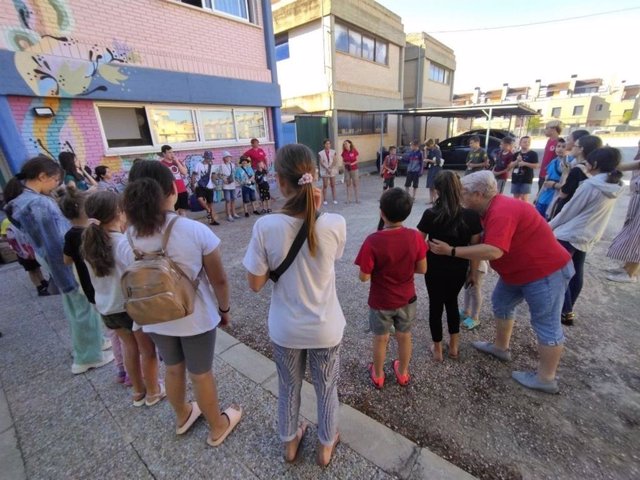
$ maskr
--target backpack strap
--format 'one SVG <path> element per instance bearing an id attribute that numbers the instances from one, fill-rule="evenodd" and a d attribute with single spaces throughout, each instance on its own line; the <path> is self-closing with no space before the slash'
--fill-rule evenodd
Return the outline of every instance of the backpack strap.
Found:
<path id="1" fill-rule="evenodd" d="M 286 270 L 290 267 L 305 241 L 307 240 L 308 234 L 307 222 L 306 219 L 297 234 L 287 255 L 280 265 L 273 271 L 269 271 L 269 277 L 275 284 Z M 316 212 L 316 221 L 319 216 L 319 212 Z"/>
<path id="2" fill-rule="evenodd" d="M 172 215 L 172 217 L 167 226 L 163 235 L 161 247 L 161 252 L 164 256 L 166 254 L 166 250 L 167 246 L 170 236 L 170 234 L 174 225 L 177 221 L 179 217 L 179 215 L 175 214 L 176 215 Z"/>

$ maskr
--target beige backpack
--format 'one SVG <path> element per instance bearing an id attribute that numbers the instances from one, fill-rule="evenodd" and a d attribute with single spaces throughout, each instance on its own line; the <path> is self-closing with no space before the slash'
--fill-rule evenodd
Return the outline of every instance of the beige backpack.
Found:
<path id="1" fill-rule="evenodd" d="M 135 248 L 130 232 L 127 232 L 127 238 L 134 252 L 135 260 L 125 271 L 121 279 L 121 286 L 125 301 L 125 307 L 128 314 L 137 324 L 144 325 L 157 324 L 182 318 L 194 313 L 194 302 L 198 286 L 198 280 L 191 280 L 173 260 L 167 256 L 166 249 L 171 231 L 179 216 L 175 215 L 169 222 L 163 236 L 161 250 L 152 253 L 143 252 Z"/>

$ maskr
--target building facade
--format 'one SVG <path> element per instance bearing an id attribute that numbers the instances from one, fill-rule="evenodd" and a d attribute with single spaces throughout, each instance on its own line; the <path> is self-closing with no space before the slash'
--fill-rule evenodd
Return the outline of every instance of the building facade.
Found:
<path id="1" fill-rule="evenodd" d="M 364 113 L 373 110 L 403 108 L 403 75 L 405 35 L 400 17 L 372 0 L 345 1 L 319 0 L 273 0 L 272 4 L 274 23 L 278 75 L 282 92 L 282 112 L 286 119 L 296 117 L 297 124 L 303 124 L 302 120 L 308 119 L 315 130 L 307 135 L 298 128 L 298 140 L 319 152 L 324 136 L 329 137 L 339 149 L 345 138 L 353 141 L 363 161 L 375 159 L 381 143 L 388 146 L 398 141 L 396 118 L 382 118 Z"/>
<path id="2" fill-rule="evenodd" d="M 31 156 L 43 154 L 56 158 L 61 151 L 72 151 L 89 166 L 106 165 L 116 172 L 126 172 L 134 158 L 155 158 L 162 144 L 171 144 L 176 154 L 190 166 L 201 159 L 204 150 L 213 150 L 216 162 L 221 162 L 221 150 L 229 150 L 236 157 L 246 150 L 252 137 L 259 138 L 269 156 L 273 158 L 280 131 L 280 95 L 275 64 L 271 8 L 268 0 L 237 0 L 220 2 L 213 0 L 111 0 L 107 3 L 76 0 L 0 0 L 0 25 L 4 33 L 0 45 L 0 169 L 3 183 Z"/>
<path id="3" fill-rule="evenodd" d="M 407 34 L 406 38 L 404 72 L 404 87 L 403 96 L 405 108 L 421 108 L 450 106 L 453 99 L 453 88 L 456 65 L 455 55 L 453 50 L 427 34 L 423 32 Z M 428 137 L 436 139 L 443 139 L 447 137 L 449 120 L 440 118 L 408 117 L 403 119 L 401 139 L 405 145 L 413 139 L 424 140 Z"/>

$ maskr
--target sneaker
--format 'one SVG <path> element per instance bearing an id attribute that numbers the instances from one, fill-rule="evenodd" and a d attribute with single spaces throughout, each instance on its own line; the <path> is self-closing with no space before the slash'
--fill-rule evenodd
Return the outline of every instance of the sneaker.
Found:
<path id="1" fill-rule="evenodd" d="M 333 203 L 335 205 L 339 204 L 338 203 L 338 201 L 334 200 Z"/>
<path id="2" fill-rule="evenodd" d="M 220 224 L 217 220 L 213 220 L 209 222 L 210 225 L 215 226 L 219 226 Z"/>
<path id="3" fill-rule="evenodd" d="M 468 330 L 472 330 L 478 327 L 482 323 L 478 320 L 474 320 L 472 317 L 468 316 L 462 320 L 462 326 Z"/>
<path id="4" fill-rule="evenodd" d="M 627 271 L 623 271 L 618 273 L 607 275 L 606 278 L 611 281 L 621 283 L 636 283 L 637 281 L 637 276 L 630 276 L 625 272 Z"/>
<path id="5" fill-rule="evenodd" d="M 237 219 L 241 218 L 240 215 L 234 213 L 233 216 L 233 218 Z"/>
<path id="6" fill-rule="evenodd" d="M 512 378 L 523 386 L 530 389 L 544 392 L 550 394 L 556 394 L 560 391 L 556 380 L 544 382 L 539 379 L 536 372 L 514 371 L 512 373 Z"/>
<path id="7" fill-rule="evenodd" d="M 160 383 L 159 385 L 160 389 L 159 393 L 152 395 L 146 395 L 145 400 L 145 404 L 148 408 L 156 404 L 166 397 L 166 393 L 164 385 Z"/>
<path id="8" fill-rule="evenodd" d="M 40 296 L 50 296 L 50 294 L 47 289 L 48 285 L 49 284 L 45 285 L 41 284 L 41 285 L 37 287 L 37 295 Z"/>
<path id="9" fill-rule="evenodd" d="M 567 313 L 562 313 L 561 316 L 561 323 L 564 325 L 570 326 L 574 325 L 575 316 L 575 312 L 569 312 Z"/>
<path id="10" fill-rule="evenodd" d="M 261 213 L 259 211 L 255 210 L 252 212 L 256 215 L 260 215 Z"/>
<path id="11" fill-rule="evenodd" d="M 102 352 L 102 360 L 93 363 L 87 364 L 79 364 L 73 363 L 71 368 L 72 374 L 76 375 L 84 373 L 91 369 L 99 368 L 113 361 L 115 356 L 110 352 Z"/>
<path id="12" fill-rule="evenodd" d="M 328 205 L 328 203 L 325 199 L 325 201 L 323 201 L 323 205 L 326 205 L 324 206 Z"/>
<path id="13" fill-rule="evenodd" d="M 247 217 L 249 217 L 250 216 L 248 212 L 245 212 L 244 216 Z"/>
<path id="14" fill-rule="evenodd" d="M 511 361 L 511 354 L 509 350 L 501 350 L 496 347 L 493 343 L 487 342 L 478 341 L 472 343 L 473 347 L 480 351 L 491 355 L 503 361 Z"/>
<path id="15" fill-rule="evenodd" d="M 234 222 L 234 217 L 230 216 L 228 216 L 227 219 L 229 222 Z"/>

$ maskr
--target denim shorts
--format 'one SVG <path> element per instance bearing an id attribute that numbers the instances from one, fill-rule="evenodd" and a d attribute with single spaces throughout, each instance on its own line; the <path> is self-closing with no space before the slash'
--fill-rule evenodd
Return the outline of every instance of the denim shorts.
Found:
<path id="1" fill-rule="evenodd" d="M 225 202 L 233 202 L 235 199 L 236 194 L 236 190 L 234 189 L 223 189 L 223 193 Z"/>
<path id="2" fill-rule="evenodd" d="M 389 333 L 392 326 L 394 326 L 396 332 L 403 333 L 408 333 L 416 317 L 417 301 L 415 296 L 408 304 L 399 308 L 390 310 L 378 310 L 370 309 L 369 319 L 371 331 L 376 335 L 385 335 Z"/>
<path id="3" fill-rule="evenodd" d="M 248 203 L 256 201 L 256 192 L 253 188 L 242 186 L 242 193 L 243 203 Z"/>
<path id="4" fill-rule="evenodd" d="M 564 267 L 541 279 L 522 285 L 513 285 L 505 283 L 501 278 L 498 281 L 492 295 L 493 312 L 495 319 L 513 319 L 516 306 L 525 300 L 529 307 L 532 327 L 537 336 L 540 345 L 549 346 L 561 345 L 565 339 L 560 320 L 567 286 L 574 273 L 573 263 L 569 261 Z"/>
<path id="5" fill-rule="evenodd" d="M 511 186 L 511 194 L 531 194 L 532 184 L 524 183 L 512 183 Z"/>

